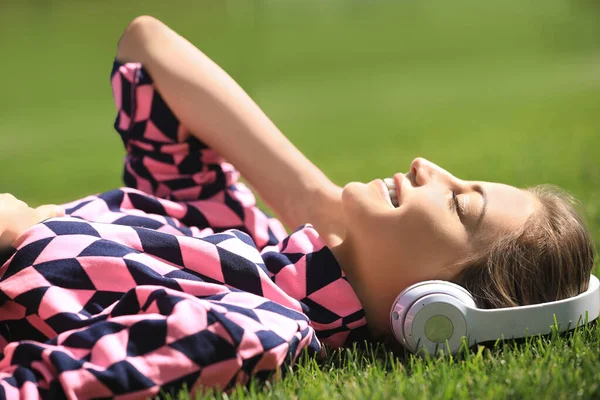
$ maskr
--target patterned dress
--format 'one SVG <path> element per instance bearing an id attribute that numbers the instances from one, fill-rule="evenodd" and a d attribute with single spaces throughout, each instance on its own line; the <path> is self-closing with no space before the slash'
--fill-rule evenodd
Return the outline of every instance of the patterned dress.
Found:
<path id="1" fill-rule="evenodd" d="M 318 357 L 324 344 L 337 347 L 368 338 L 364 311 L 338 263 L 312 226 L 304 225 L 288 236 L 279 220 L 268 217 L 256 207 L 254 196 L 239 179 L 238 171 L 207 146 L 190 135 L 164 103 L 146 70 L 139 64 L 114 64 L 111 80 L 118 113 L 115 125 L 127 150 L 124 171 L 125 188 L 91 196 L 66 205 L 67 217 L 50 219 L 32 227 L 19 238 L 15 249 L 0 255 L 0 398 L 90 398 L 95 397 L 143 398 L 186 386 L 195 392 L 207 387 L 226 389 L 249 380 L 250 376 L 268 380 L 276 371 L 284 372 L 304 350 Z"/>

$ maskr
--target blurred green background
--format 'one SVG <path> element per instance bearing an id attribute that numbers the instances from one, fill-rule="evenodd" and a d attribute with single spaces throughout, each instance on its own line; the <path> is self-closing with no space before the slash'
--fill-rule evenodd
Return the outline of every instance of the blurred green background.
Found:
<path id="1" fill-rule="evenodd" d="M 597 242 L 600 236 L 600 2 L 593 0 L 504 1 L 500 2 L 426 0 L 422 1 L 344 0 L 310 1 L 243 0 L 235 1 L 148 1 L 2 0 L 0 7 L 0 192 L 9 192 L 34 205 L 51 202 L 64 202 L 120 186 L 122 142 L 112 128 L 115 112 L 108 78 L 118 39 L 129 21 L 140 14 L 157 16 L 195 44 L 225 68 L 250 94 L 289 138 L 339 185 L 352 180 L 369 180 L 406 170 L 415 156 L 424 156 L 464 179 L 499 181 L 518 186 L 551 183 L 564 187 L 582 200 Z"/>

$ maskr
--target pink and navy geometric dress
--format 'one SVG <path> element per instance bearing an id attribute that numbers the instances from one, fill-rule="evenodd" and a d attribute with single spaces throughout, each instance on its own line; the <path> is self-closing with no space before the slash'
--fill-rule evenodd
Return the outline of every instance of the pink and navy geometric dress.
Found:
<path id="1" fill-rule="evenodd" d="M 267 216 L 256 207 L 253 193 L 239 180 L 238 170 L 193 136 L 177 120 L 154 87 L 150 76 L 140 64 L 114 64 L 111 80 L 118 113 L 115 125 L 127 150 L 124 169 L 125 188 L 91 196 L 66 205 L 67 216 L 38 223 L 19 238 L 16 249 L 0 256 L 0 398 L 90 398 L 94 397 L 145 398 L 186 385 L 194 392 L 210 386 L 225 389 L 248 382 L 250 376 L 268 380 L 275 371 L 286 371 L 304 349 L 318 357 L 324 343 L 335 348 L 368 338 L 364 311 L 335 258 L 314 229 L 308 224 L 288 235 L 279 221 Z"/>

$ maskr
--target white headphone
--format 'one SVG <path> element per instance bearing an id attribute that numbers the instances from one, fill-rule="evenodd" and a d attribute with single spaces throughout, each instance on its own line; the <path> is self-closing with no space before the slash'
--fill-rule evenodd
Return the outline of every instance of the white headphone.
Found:
<path id="1" fill-rule="evenodd" d="M 414 353 L 422 349 L 432 355 L 440 351 L 454 353 L 460 349 L 462 337 L 466 337 L 468 347 L 481 342 L 549 334 L 556 321 L 559 333 L 579 326 L 594 320 L 600 315 L 600 282 L 593 274 L 590 278 L 588 290 L 574 297 L 552 302 L 516 307 L 496 309 L 478 309 L 471 294 L 461 286 L 445 281 L 426 281 L 415 284 L 402 291 L 393 304 L 390 317 L 392 330 L 395 338 L 409 350 Z"/>

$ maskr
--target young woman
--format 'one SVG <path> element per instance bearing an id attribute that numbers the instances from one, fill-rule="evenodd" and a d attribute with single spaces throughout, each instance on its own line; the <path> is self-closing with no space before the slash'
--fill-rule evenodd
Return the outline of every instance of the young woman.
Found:
<path id="1" fill-rule="evenodd" d="M 323 343 L 334 347 L 390 336 L 389 315 L 393 299 L 408 285 L 431 278 L 458 282 L 472 292 L 481 307 L 513 306 L 560 299 L 586 290 L 594 256 L 590 236 L 567 196 L 543 188 L 524 190 L 498 183 L 463 181 L 427 160 L 416 158 L 405 173 L 394 173 L 388 179 L 337 187 L 292 145 L 237 84 L 199 50 L 153 17 L 139 17 L 130 24 L 120 41 L 111 79 L 118 113 L 115 125 L 127 149 L 124 172 L 125 188 L 75 201 L 62 207 L 48 206 L 33 209 L 10 195 L 0 196 L 0 295 L 0 329 L 4 357 L 0 363 L 0 384 L 6 397 L 20 395 L 35 396 L 101 397 L 128 394 L 144 398 L 185 384 L 194 391 L 208 385 L 225 389 L 254 377 L 265 379 L 294 361 L 302 349 L 318 355 Z M 253 194 L 239 180 L 239 171 L 287 227 L 300 227 L 288 236 L 280 220 L 269 217 L 256 208 Z"/>

